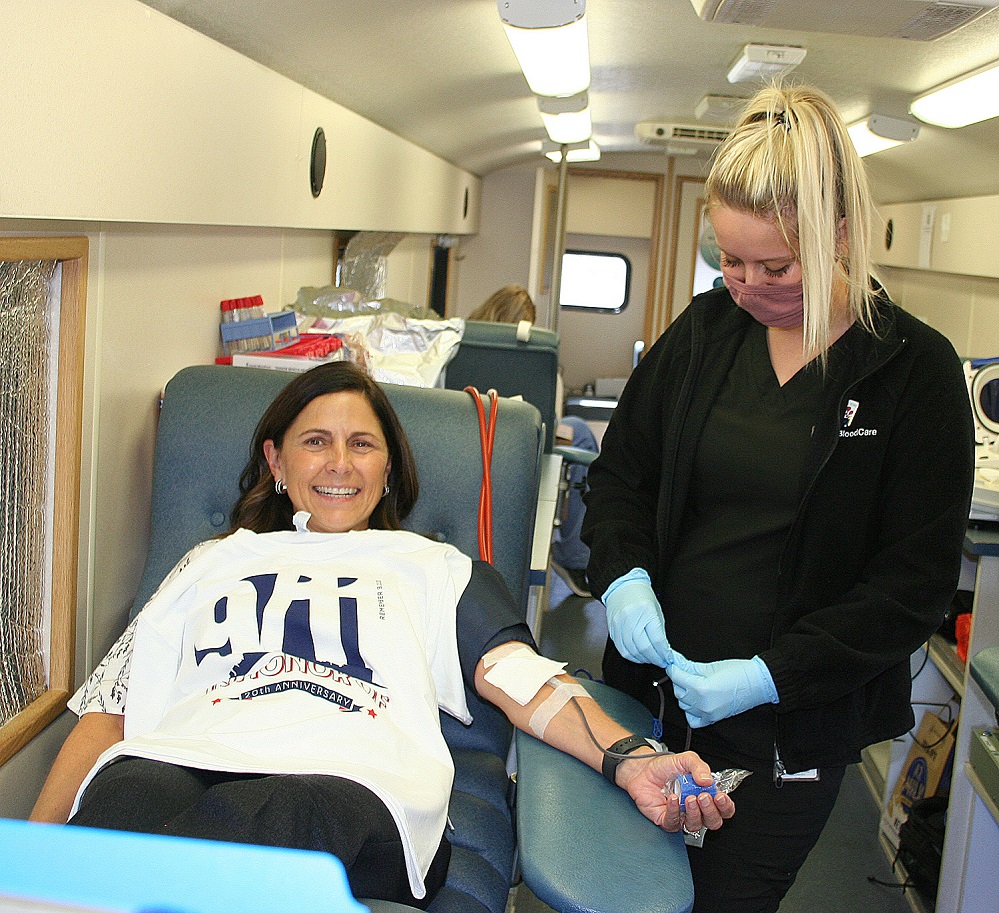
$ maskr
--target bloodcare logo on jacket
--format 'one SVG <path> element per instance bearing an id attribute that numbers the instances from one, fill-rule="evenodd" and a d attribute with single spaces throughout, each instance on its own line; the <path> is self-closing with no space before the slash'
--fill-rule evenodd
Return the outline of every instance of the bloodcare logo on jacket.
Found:
<path id="1" fill-rule="evenodd" d="M 841 437 L 846 438 L 876 436 L 878 432 L 877 429 L 860 427 L 853 429 L 852 427 L 861 406 L 857 400 L 849 400 L 843 417 L 842 426 L 839 433 Z"/>

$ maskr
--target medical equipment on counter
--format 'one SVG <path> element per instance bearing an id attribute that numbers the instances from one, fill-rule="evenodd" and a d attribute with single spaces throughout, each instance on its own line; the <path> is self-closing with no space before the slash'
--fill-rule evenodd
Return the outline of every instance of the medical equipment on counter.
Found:
<path id="1" fill-rule="evenodd" d="M 963 366 L 975 421 L 975 438 L 977 447 L 995 444 L 999 439 L 999 357 L 978 359 L 964 359 Z"/>
<path id="2" fill-rule="evenodd" d="M 975 423 L 975 455 L 976 461 L 974 490 L 970 514 L 971 520 L 999 521 L 999 358 L 968 359 L 963 362 Z"/>

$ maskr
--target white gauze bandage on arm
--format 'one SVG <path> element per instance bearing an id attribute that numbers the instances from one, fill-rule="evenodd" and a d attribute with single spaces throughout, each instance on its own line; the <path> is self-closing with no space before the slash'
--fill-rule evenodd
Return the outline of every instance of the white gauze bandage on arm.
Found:
<path id="1" fill-rule="evenodd" d="M 550 721 L 572 697 L 591 697 L 579 683 L 564 683 L 555 677 L 565 672 L 565 663 L 559 663 L 541 656 L 521 642 L 509 642 L 492 650 L 482 658 L 486 670 L 485 679 L 521 705 L 526 706 L 538 693 L 545 684 L 549 684 L 554 690 L 534 712 L 529 722 L 532 732 L 541 740 Z"/>
<path id="2" fill-rule="evenodd" d="M 485 678 L 489 683 L 498 688 L 522 706 L 527 705 L 549 679 L 565 672 L 565 663 L 559 663 L 541 656 L 523 642 L 511 641 L 489 651 L 482 659 L 486 671 Z"/>

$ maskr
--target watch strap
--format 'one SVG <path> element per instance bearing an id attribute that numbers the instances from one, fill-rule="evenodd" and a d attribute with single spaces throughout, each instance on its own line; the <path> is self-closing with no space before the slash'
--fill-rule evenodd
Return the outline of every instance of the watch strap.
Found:
<path id="1" fill-rule="evenodd" d="M 616 742 L 605 749 L 601 768 L 603 776 L 612 784 L 616 785 L 616 770 L 624 759 L 614 755 L 627 755 L 641 747 L 649 747 L 657 750 L 661 750 L 649 739 L 636 735 L 631 735 Z"/>

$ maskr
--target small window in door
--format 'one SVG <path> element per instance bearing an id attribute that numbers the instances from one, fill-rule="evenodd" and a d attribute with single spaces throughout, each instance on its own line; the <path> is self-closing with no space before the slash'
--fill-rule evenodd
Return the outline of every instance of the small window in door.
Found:
<path id="1" fill-rule="evenodd" d="M 563 308 L 612 313 L 620 313 L 627 306 L 630 292 L 631 264 L 627 257 L 618 253 L 566 250 L 563 256 L 559 303 Z"/>

